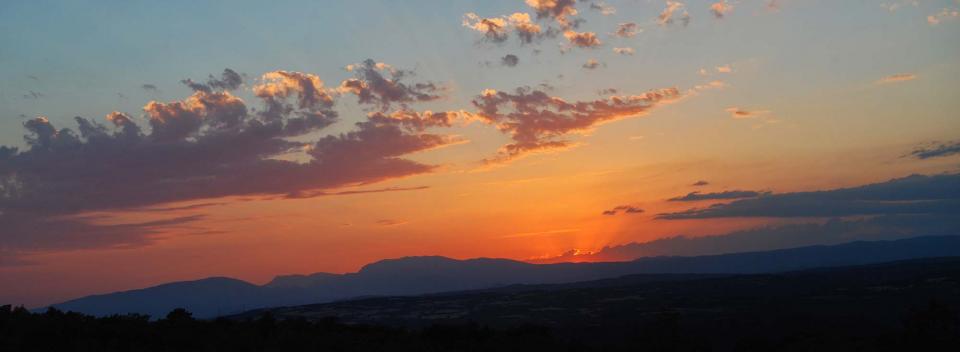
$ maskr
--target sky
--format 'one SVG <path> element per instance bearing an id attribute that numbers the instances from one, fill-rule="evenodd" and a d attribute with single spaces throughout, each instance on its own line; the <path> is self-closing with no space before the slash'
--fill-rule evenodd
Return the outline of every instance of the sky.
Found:
<path id="1" fill-rule="evenodd" d="M 954 217 L 960 212 L 960 95 L 960 0 L 814 0 L 664 1 L 660 0 L 306 1 L 39 1 L 0 2 L 0 302 L 38 306 L 81 296 L 213 276 L 229 276 L 260 284 L 285 273 L 351 272 L 379 259 L 418 255 L 508 258 L 536 262 L 626 260 L 641 255 L 695 255 L 952 232 L 960 228 Z"/>

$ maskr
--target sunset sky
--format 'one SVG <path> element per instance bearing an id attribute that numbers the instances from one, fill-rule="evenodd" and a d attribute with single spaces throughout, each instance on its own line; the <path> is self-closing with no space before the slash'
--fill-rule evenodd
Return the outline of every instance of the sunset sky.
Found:
<path id="1" fill-rule="evenodd" d="M 684 235 L 694 237 L 831 221 L 863 221 L 873 215 L 919 214 L 902 210 L 716 215 L 702 210 L 738 199 L 775 201 L 781 194 L 847 188 L 918 175 L 953 175 L 960 172 L 960 0 L 684 0 L 268 1 L 0 1 L 0 230 L 0 302 L 38 306 L 84 295 L 213 276 L 229 276 L 261 284 L 280 274 L 353 271 L 378 259 L 417 255 L 441 255 L 456 258 L 495 257 L 536 261 L 555 257 L 605 260 L 589 254 L 607 247 Z M 929 212 L 956 216 L 958 198 L 952 193 L 948 209 Z M 873 232 L 851 231 L 844 238 Z"/>

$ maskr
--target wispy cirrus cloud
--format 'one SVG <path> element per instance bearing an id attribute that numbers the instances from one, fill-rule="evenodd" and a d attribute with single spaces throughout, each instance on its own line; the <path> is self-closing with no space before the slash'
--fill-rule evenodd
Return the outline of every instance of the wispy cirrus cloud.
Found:
<path id="1" fill-rule="evenodd" d="M 770 114 L 772 112 L 768 110 L 750 110 L 738 107 L 729 107 L 724 110 L 728 112 L 733 119 L 751 119 Z"/>
<path id="2" fill-rule="evenodd" d="M 960 141 L 953 141 L 951 142 L 937 142 L 922 146 L 915 149 L 909 153 L 909 156 L 919 159 L 926 159 L 950 156 L 960 154 Z"/>
<path id="3" fill-rule="evenodd" d="M 614 207 L 608 210 L 604 210 L 601 215 L 612 216 L 619 214 L 630 215 L 640 214 L 644 212 L 644 210 L 638 207 L 630 205 L 622 205 Z"/>
<path id="4" fill-rule="evenodd" d="M 907 73 L 899 73 L 901 74 L 896 74 L 885 77 L 878 80 L 875 83 L 880 85 L 887 84 L 905 82 L 914 80 L 918 78 L 917 74 Z"/>
<path id="5" fill-rule="evenodd" d="M 734 190 L 730 191 L 726 191 L 709 193 L 693 192 L 689 193 L 686 195 L 668 199 L 668 201 L 675 202 L 687 202 L 711 200 L 723 200 L 749 198 L 754 198 L 769 195 L 770 192 L 751 191 L 739 190 Z M 696 186 L 701 186 L 706 185 L 700 182 L 693 184 Z"/>

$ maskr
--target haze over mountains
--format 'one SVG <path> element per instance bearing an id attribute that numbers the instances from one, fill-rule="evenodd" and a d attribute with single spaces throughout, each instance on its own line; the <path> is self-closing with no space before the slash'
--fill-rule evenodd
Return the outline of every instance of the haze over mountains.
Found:
<path id="1" fill-rule="evenodd" d="M 176 308 L 185 308 L 202 319 L 259 308 L 320 303 L 352 298 L 374 296 L 409 295 L 490 288 L 516 284 L 538 284 L 565 283 L 618 277 L 633 274 L 674 274 L 683 273 L 724 274 L 769 273 L 820 267 L 867 264 L 918 258 L 960 256 L 960 236 L 928 236 L 890 241 L 855 242 L 829 246 L 812 246 L 778 250 L 689 257 L 648 257 L 625 262 L 535 264 L 503 259 L 481 259 L 458 260 L 442 257 L 411 257 L 385 260 L 366 265 L 356 273 L 340 274 L 319 273 L 308 275 L 279 276 L 267 284 L 260 286 L 234 279 L 220 277 L 191 281 L 170 283 L 149 288 L 85 297 L 53 305 L 59 309 L 97 315 L 139 313 L 159 317 Z"/>

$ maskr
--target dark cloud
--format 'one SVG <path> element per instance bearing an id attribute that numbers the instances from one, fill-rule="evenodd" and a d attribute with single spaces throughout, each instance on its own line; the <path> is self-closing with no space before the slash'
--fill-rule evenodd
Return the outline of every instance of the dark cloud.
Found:
<path id="1" fill-rule="evenodd" d="M 515 55 L 511 54 L 508 54 L 503 57 L 502 57 L 500 61 L 501 65 L 509 67 L 513 67 L 517 66 L 519 62 L 519 58 Z"/>
<path id="2" fill-rule="evenodd" d="M 243 76 L 230 68 L 226 68 L 221 74 L 219 78 L 209 74 L 207 81 L 203 83 L 194 81 L 190 79 L 181 80 L 182 83 L 195 91 L 211 92 L 215 90 L 231 91 L 240 88 L 243 83 Z M 143 85 L 146 90 L 148 85 Z"/>
<path id="3" fill-rule="evenodd" d="M 644 210 L 640 208 L 634 206 L 626 205 L 620 205 L 608 210 L 603 211 L 601 215 L 606 215 L 611 216 L 619 214 L 625 214 L 629 215 L 634 214 L 639 214 L 644 212 Z"/>
<path id="4" fill-rule="evenodd" d="M 158 90 L 158 88 L 156 85 L 147 83 L 142 85 L 141 84 L 141 89 L 142 89 L 149 92 L 154 92 Z"/>
<path id="5" fill-rule="evenodd" d="M 373 105 L 384 111 L 388 110 L 392 105 L 397 104 L 404 108 L 411 103 L 433 101 L 442 98 L 440 94 L 445 88 L 432 82 L 420 82 L 409 84 L 401 82 L 405 77 L 412 75 L 412 71 L 395 69 L 388 65 L 382 63 L 378 63 L 371 59 L 367 59 L 362 63 L 348 66 L 348 70 L 354 72 L 355 78 L 342 81 L 338 90 L 342 93 L 349 93 L 357 95 L 359 104 Z"/>
<path id="6" fill-rule="evenodd" d="M 631 243 L 607 247 L 588 255 L 570 253 L 549 259 L 545 262 L 584 261 L 625 261 L 643 257 L 668 256 L 696 256 L 755 251 L 764 251 L 818 245 L 833 245 L 857 241 L 867 241 L 890 240 L 921 236 L 934 236 L 957 235 L 960 228 L 960 218 L 948 215 L 886 215 L 864 219 L 847 220 L 834 218 L 821 223 L 807 223 L 766 226 L 711 236 L 677 236 L 639 243 Z"/>
<path id="7" fill-rule="evenodd" d="M 691 186 L 698 187 L 702 186 L 706 186 L 710 184 L 708 181 L 702 180 L 700 180 L 692 184 L 691 185 Z"/>
<path id="8" fill-rule="evenodd" d="M 757 198 L 739 200 L 726 204 L 718 204 L 705 208 L 696 208 L 685 211 L 658 215 L 658 219 L 699 219 L 729 217 L 829 217 L 863 215 L 912 214 L 960 214 L 960 174 L 927 176 L 915 175 L 885 182 L 856 187 L 822 191 L 787 193 L 769 195 Z"/>
<path id="9" fill-rule="evenodd" d="M 425 132 L 430 128 L 450 126 L 460 113 L 404 110 L 372 113 L 350 131 L 311 140 L 309 136 L 337 121 L 333 97 L 316 75 L 278 70 L 264 75 L 252 89 L 263 108 L 249 108 L 246 102 L 224 90 L 198 90 L 182 101 L 147 103 L 143 110 L 149 126 L 142 127 L 126 113 L 114 112 L 106 116 L 107 125 L 76 116 L 76 128 L 59 128 L 42 116 L 24 122 L 26 149 L 0 146 L 0 226 L 5 248 L 24 248 L 30 243 L 65 243 L 45 246 L 51 249 L 83 247 L 79 242 L 99 247 L 145 242 L 159 227 L 176 225 L 169 222 L 122 225 L 98 225 L 81 216 L 93 211 L 134 209 L 189 210 L 155 206 L 159 204 L 231 196 L 280 195 L 301 194 L 349 185 L 366 184 L 433 171 L 435 166 L 404 159 L 407 155 L 460 142 L 459 138 Z M 126 234 L 131 238 L 112 240 Z"/>
<path id="10" fill-rule="evenodd" d="M 715 200 L 726 200 L 730 199 L 753 198 L 769 195 L 771 192 L 743 191 L 745 190 L 733 190 L 731 191 L 727 191 L 712 193 L 691 192 L 684 196 L 676 197 L 669 199 L 669 201 L 692 201 Z M 694 186 L 701 186 L 699 182 L 694 184 Z"/>
<path id="11" fill-rule="evenodd" d="M 655 90 L 643 94 L 628 96 L 614 96 L 591 101 L 582 101 L 568 102 L 558 97 L 551 96 L 543 91 L 521 86 L 512 92 L 502 92 L 488 89 L 471 101 L 478 110 L 474 116 L 486 123 L 496 125 L 499 130 L 512 136 L 513 143 L 504 146 L 495 158 L 486 160 L 490 163 L 505 162 L 528 153 L 547 151 L 569 147 L 571 143 L 560 138 L 571 133 L 588 130 L 602 123 L 645 114 L 657 105 L 678 99 L 683 95 L 675 88 Z"/>
<path id="12" fill-rule="evenodd" d="M 920 147 L 912 151 L 909 155 L 920 160 L 948 156 L 960 154 L 960 141 L 952 141 L 954 142 L 936 143 Z"/>

